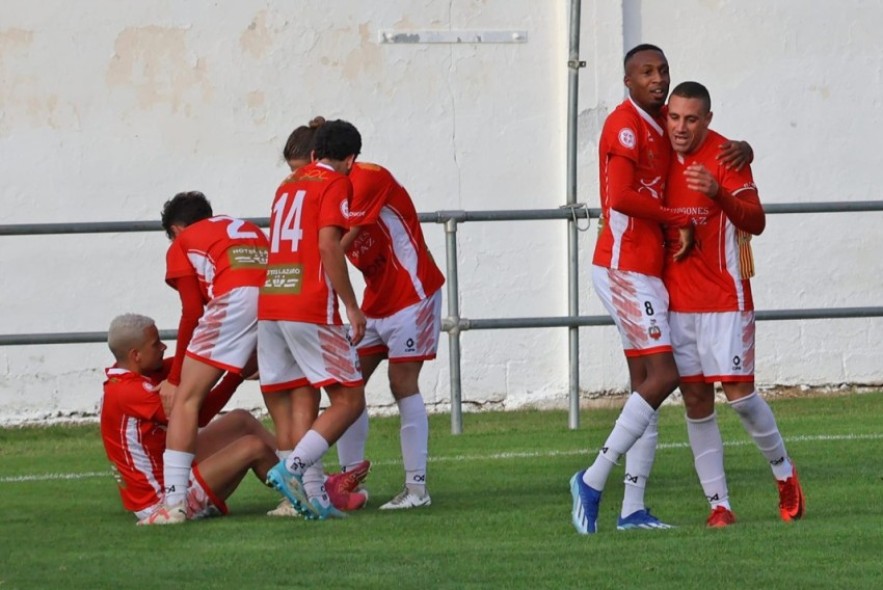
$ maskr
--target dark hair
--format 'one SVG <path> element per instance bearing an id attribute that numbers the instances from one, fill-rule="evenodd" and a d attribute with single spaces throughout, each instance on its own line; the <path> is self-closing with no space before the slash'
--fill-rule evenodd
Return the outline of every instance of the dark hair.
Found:
<path id="1" fill-rule="evenodd" d="M 706 113 L 711 111 L 711 103 L 710 94 L 706 87 L 698 82 L 690 81 L 686 81 L 677 85 L 671 93 L 672 96 L 678 96 L 684 98 L 695 99 L 699 99 L 703 101 Z"/>
<path id="2" fill-rule="evenodd" d="M 660 47 L 650 44 L 644 44 L 640 44 L 634 47 L 626 53 L 624 57 L 623 64 L 624 69 L 626 69 L 629 61 L 635 55 L 640 52 L 645 51 L 655 51 L 661 54 L 665 57 L 664 53 Z"/>
<path id="3" fill-rule="evenodd" d="M 297 160 L 310 160 L 315 143 L 315 137 L 318 129 L 326 123 L 325 117 L 317 116 L 310 121 L 308 125 L 297 127 L 290 135 L 283 150 L 283 156 L 286 161 Z"/>
<path id="4" fill-rule="evenodd" d="M 162 226 L 170 239 L 174 238 L 171 228 L 172 225 L 179 225 L 188 226 L 198 221 L 212 217 L 213 213 L 211 205 L 205 195 L 198 191 L 190 191 L 176 194 L 173 198 L 165 202 L 161 215 Z"/>
<path id="5" fill-rule="evenodd" d="M 360 153 L 362 144 L 360 132 L 350 123 L 343 120 L 336 120 L 327 122 L 319 128 L 316 134 L 314 147 L 316 159 L 328 159 L 341 161 L 350 156 L 356 156 Z"/>

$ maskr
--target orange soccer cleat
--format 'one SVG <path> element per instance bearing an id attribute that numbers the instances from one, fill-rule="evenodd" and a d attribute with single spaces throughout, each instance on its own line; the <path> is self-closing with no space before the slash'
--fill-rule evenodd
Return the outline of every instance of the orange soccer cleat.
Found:
<path id="1" fill-rule="evenodd" d="M 802 488 L 800 484 L 796 467 L 792 463 L 792 475 L 784 481 L 777 480 L 779 495 L 779 509 L 781 519 L 786 522 L 791 522 L 799 519 L 804 515 L 805 509 L 805 499 Z"/>
<path id="2" fill-rule="evenodd" d="M 736 523 L 736 519 L 734 513 L 723 506 L 717 506 L 711 513 L 706 522 L 707 527 L 714 528 L 723 528 Z"/>

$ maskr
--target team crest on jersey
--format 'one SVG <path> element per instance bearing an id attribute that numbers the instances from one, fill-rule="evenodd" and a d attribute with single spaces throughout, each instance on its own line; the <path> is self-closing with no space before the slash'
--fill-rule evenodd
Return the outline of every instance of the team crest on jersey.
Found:
<path id="1" fill-rule="evenodd" d="M 344 200 L 341 201 L 340 206 L 340 211 L 342 215 L 346 218 L 349 218 L 350 215 L 349 210 L 349 206 L 348 201 L 344 199 Z"/>
<path id="2" fill-rule="evenodd" d="M 635 133 L 632 129 L 628 128 L 624 128 L 619 131 L 618 138 L 621 145 L 628 149 L 633 149 L 636 144 L 636 137 Z"/>

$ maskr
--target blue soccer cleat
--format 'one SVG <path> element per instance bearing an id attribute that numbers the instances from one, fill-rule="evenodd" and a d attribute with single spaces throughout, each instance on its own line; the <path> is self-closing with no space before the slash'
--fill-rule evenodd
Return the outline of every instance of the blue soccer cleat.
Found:
<path id="1" fill-rule="evenodd" d="M 570 488 L 573 500 L 572 515 L 572 523 L 578 533 L 584 535 L 596 533 L 601 492 L 585 484 L 583 480 L 585 469 L 574 474 L 570 481 Z"/>
<path id="2" fill-rule="evenodd" d="M 274 488 L 286 498 L 291 503 L 295 510 L 306 518 L 318 518 L 318 514 L 314 506 L 310 503 L 307 495 L 305 491 L 301 475 L 292 474 L 285 468 L 284 461 L 279 463 L 269 470 L 266 480 L 266 484 Z"/>
<path id="3" fill-rule="evenodd" d="M 324 503 L 317 497 L 311 498 L 309 501 L 315 512 L 315 516 L 308 516 L 307 519 L 312 520 L 320 520 L 339 519 L 346 518 L 347 514 L 337 509 L 330 502 L 326 495 Z"/>
<path id="4" fill-rule="evenodd" d="M 617 527 L 618 530 L 644 529 L 669 529 L 674 527 L 662 522 L 650 513 L 649 507 L 647 509 L 636 511 L 626 517 L 619 517 Z"/>

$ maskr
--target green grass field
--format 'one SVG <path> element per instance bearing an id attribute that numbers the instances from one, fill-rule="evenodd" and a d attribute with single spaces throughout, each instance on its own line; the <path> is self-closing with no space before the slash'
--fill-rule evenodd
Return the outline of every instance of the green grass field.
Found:
<path id="1" fill-rule="evenodd" d="M 582 538 L 571 529 L 568 479 L 592 460 L 618 412 L 613 410 L 583 411 L 582 430 L 568 431 L 565 412 L 529 412 L 465 414 L 463 436 L 451 436 L 447 414 L 431 417 L 430 508 L 399 513 L 378 512 L 377 507 L 400 489 L 398 418 L 373 419 L 368 455 L 376 464 L 367 481 L 372 498 L 368 508 L 343 521 L 314 522 L 264 517 L 278 497 L 250 476 L 229 501 L 231 516 L 172 528 L 139 528 L 121 506 L 95 426 L 0 429 L 0 590 L 23 588 L 390 588 L 883 588 L 883 393 L 857 395 L 772 401 L 789 452 L 798 464 L 808 501 L 806 519 L 788 526 L 777 519 L 777 491 L 767 466 L 730 409 L 720 408 L 732 503 L 739 522 L 726 530 L 706 530 L 707 507 L 695 475 L 680 407 L 663 407 L 660 423 L 660 446 L 647 498 L 654 512 L 679 528 L 667 531 L 615 531 L 622 490 L 622 469 L 615 470 L 605 492 L 598 534 Z"/>

